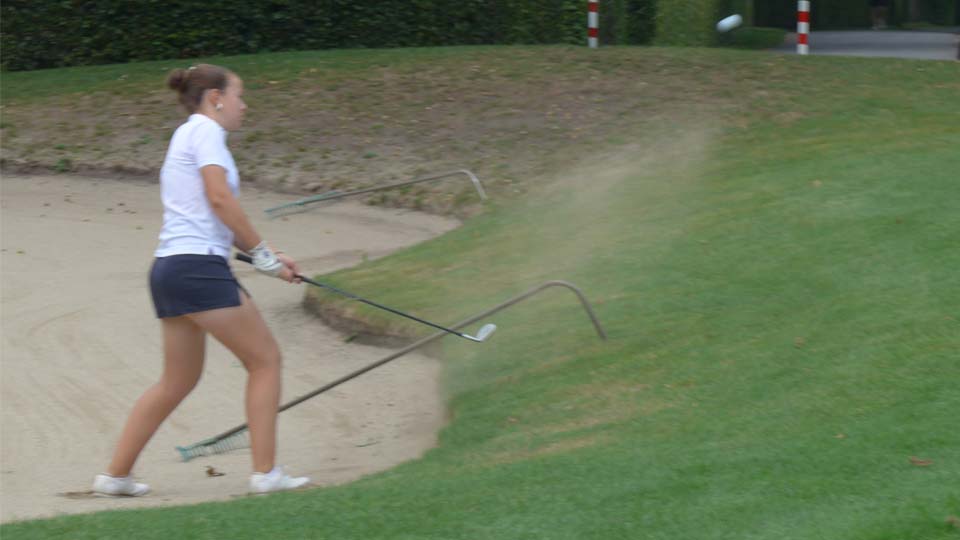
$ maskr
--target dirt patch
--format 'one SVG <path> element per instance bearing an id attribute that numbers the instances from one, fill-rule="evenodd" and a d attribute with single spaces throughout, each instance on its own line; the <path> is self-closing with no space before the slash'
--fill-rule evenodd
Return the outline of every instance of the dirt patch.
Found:
<path id="1" fill-rule="evenodd" d="M 330 69 L 321 64 L 334 61 L 320 54 L 287 61 L 283 73 L 271 73 L 269 64 L 234 67 L 247 80 L 248 117 L 242 130 L 230 135 L 230 144 L 244 180 L 274 191 L 301 194 L 381 185 L 463 167 L 476 173 L 496 199 L 507 201 L 526 191 L 529 187 L 592 155 L 598 146 L 607 148 L 649 138 L 663 127 L 688 119 L 699 122 L 736 118 L 744 111 L 776 106 L 781 97 L 766 84 L 777 75 L 782 59 L 771 57 L 767 64 L 724 66 L 724 58 L 680 56 L 668 49 L 617 48 L 595 51 L 574 47 L 467 48 L 458 52 L 410 52 L 352 69 Z M 141 175 L 155 178 L 171 133 L 184 119 L 173 94 L 163 86 L 164 68 L 135 86 L 119 81 L 103 83 L 111 90 L 4 103 L 2 158 L 8 167 L 41 166 L 57 171 L 99 171 L 139 164 Z M 480 208 L 468 182 L 453 181 L 419 185 L 402 190 L 370 194 L 365 203 L 465 216 Z M 372 50 L 370 58 L 392 53 Z"/>
<path id="2" fill-rule="evenodd" d="M 485 467 L 491 467 L 535 459 L 552 455 L 566 453 L 607 443 L 614 439 L 608 433 L 597 433 L 579 437 L 573 437 L 531 448 L 497 453 L 476 462 Z"/>

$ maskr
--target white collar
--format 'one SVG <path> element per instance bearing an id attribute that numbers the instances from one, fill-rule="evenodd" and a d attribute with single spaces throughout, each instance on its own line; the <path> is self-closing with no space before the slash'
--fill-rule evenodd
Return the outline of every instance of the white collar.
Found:
<path id="1" fill-rule="evenodd" d="M 188 117 L 188 122 L 210 122 L 217 126 L 226 138 L 227 133 L 225 129 L 214 119 L 206 115 L 199 113 L 193 113 Z"/>

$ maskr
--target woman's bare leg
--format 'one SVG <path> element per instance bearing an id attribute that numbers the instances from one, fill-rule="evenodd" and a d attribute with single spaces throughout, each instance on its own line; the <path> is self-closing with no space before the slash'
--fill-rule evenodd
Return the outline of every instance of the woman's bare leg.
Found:
<path id="1" fill-rule="evenodd" d="M 264 473 L 271 471 L 275 463 L 276 441 L 276 427 L 281 387 L 281 354 L 277 343 L 253 302 L 246 295 L 241 294 L 242 306 L 193 313 L 188 316 L 196 325 L 212 335 L 239 358 L 248 372 L 248 380 L 246 390 L 246 413 L 249 427 L 254 471 Z"/>
<path id="2" fill-rule="evenodd" d="M 164 357 L 164 369 L 160 381 L 146 390 L 136 403 L 126 423 L 107 471 L 110 476 L 128 476 L 139 454 L 164 420 L 194 388 L 202 373 L 205 349 L 205 333 L 201 328 L 185 317 L 162 318 Z"/>

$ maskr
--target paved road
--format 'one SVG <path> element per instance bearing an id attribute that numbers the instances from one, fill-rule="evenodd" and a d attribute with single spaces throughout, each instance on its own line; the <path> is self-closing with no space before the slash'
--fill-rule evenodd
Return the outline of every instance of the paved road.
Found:
<path id="1" fill-rule="evenodd" d="M 810 54 L 827 55 L 885 57 L 942 60 L 957 60 L 960 53 L 960 33 L 951 33 L 912 31 L 829 31 L 811 32 L 809 37 Z M 795 35 L 791 35 L 785 44 L 777 49 L 787 53 L 796 53 Z"/>

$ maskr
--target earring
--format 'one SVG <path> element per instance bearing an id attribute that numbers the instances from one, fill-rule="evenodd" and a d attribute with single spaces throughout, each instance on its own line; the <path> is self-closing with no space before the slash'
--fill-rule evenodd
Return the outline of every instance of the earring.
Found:
<path id="1" fill-rule="evenodd" d="M 218 111 L 222 110 L 223 106 L 221 103 L 217 103 L 219 104 L 216 104 L 215 109 Z"/>

